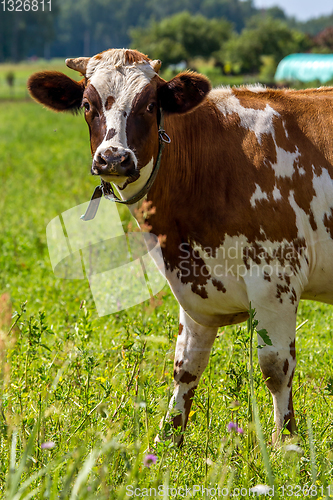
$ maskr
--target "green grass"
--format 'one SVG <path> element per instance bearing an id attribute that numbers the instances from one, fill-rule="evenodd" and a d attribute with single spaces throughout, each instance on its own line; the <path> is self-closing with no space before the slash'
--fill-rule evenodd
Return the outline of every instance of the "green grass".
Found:
<path id="1" fill-rule="evenodd" d="M 1 102 L 0 107 L 0 168 L 1 174 L 0 225 L 0 497 L 6 499 L 126 499 L 126 488 L 189 487 L 194 486 L 247 489 L 261 483 L 269 485 L 268 468 L 262 457 L 263 443 L 259 440 L 253 418 L 249 373 L 250 335 L 245 325 L 220 329 L 208 367 L 203 376 L 195 398 L 183 448 L 178 450 L 168 441 L 153 448 L 153 440 L 166 409 L 172 388 L 173 355 L 178 326 L 178 305 L 167 287 L 158 299 L 108 317 L 98 318 L 87 280 L 60 280 L 54 277 L 48 256 L 45 231 L 48 222 L 63 211 L 88 200 L 97 181 L 89 176 L 90 158 L 88 131 L 81 116 L 55 114 L 31 102 Z M 333 421 L 332 408 L 333 386 L 332 307 L 305 302 L 299 307 L 298 324 L 308 319 L 297 334 L 298 366 L 294 381 L 294 398 L 300 445 L 304 451 L 303 455 L 270 447 L 273 419 L 271 396 L 263 383 L 254 347 L 253 385 L 269 462 L 275 482 L 276 498 L 307 498 L 306 491 L 299 495 L 283 493 L 282 486 L 309 488 L 313 483 L 312 498 L 326 498 L 326 485 L 333 484 Z M 147 469 L 142 463 L 148 449 L 153 449 L 158 462 Z M 245 430 L 242 436 L 228 433 L 226 426 L 232 419 Z M 42 449 L 44 442 L 54 442 L 53 449 Z M 128 220 L 127 209 L 121 209 L 122 219 Z M 219 498 L 250 498 L 244 494 Z M 9 318 L 15 310 L 20 315 Z M 8 332 L 14 320 L 17 324 Z"/>
<path id="2" fill-rule="evenodd" d="M 25 99 L 30 100 L 29 93 L 28 94 L 26 83 L 30 75 L 35 72 L 47 70 L 52 71 L 60 71 L 75 79 L 79 80 L 79 74 L 65 66 L 65 59 L 53 59 L 48 61 L 41 59 L 32 61 L 27 61 L 16 64 L 12 63 L 4 63 L 0 64 L 0 100 L 20 100 Z M 12 74 L 14 78 L 12 87 L 9 86 L 7 78 L 9 74 Z"/>

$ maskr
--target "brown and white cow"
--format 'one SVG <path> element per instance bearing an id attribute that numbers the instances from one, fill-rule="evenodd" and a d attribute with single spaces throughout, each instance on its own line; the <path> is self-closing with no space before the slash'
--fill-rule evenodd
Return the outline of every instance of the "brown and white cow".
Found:
<path id="1" fill-rule="evenodd" d="M 36 100 L 55 110 L 62 111 L 83 108 L 90 132 L 93 159 L 92 173 L 117 186 L 122 198 L 126 200 L 141 191 L 150 175 L 159 149 L 158 118 L 161 109 L 164 113 L 164 127 L 171 140 L 164 150 L 158 175 L 146 198 L 156 207 L 156 214 L 149 220 L 153 233 L 167 235 L 163 253 L 168 281 L 180 305 L 180 322 L 174 364 L 175 389 L 171 405 L 179 413 L 172 419 L 175 427 L 185 429 L 195 389 L 206 366 L 218 327 L 247 320 L 250 302 L 257 314 L 258 330 L 265 329 L 272 343 L 268 345 L 259 337 L 259 359 L 262 372 L 273 398 L 276 429 L 279 434 L 285 425 L 292 433 L 296 429 L 292 398 L 292 382 L 296 364 L 295 345 L 296 312 L 301 297 L 333 304 L 333 88 L 302 90 L 270 90 L 260 87 L 211 89 L 208 80 L 201 75 L 185 71 L 168 82 L 158 77 L 160 62 L 151 60 L 137 51 L 119 49 L 106 51 L 93 57 L 66 60 L 69 67 L 82 73 L 83 79 L 78 83 L 61 73 L 45 72 L 34 74 L 27 85 Z"/>

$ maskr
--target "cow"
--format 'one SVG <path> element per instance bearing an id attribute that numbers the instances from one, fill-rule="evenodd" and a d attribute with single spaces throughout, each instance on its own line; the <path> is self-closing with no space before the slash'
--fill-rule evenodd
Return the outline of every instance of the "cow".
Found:
<path id="1" fill-rule="evenodd" d="M 77 111 L 82 107 L 89 128 L 92 159 L 91 173 L 102 178 L 102 186 L 116 185 L 122 202 L 128 203 L 131 211 L 141 206 L 143 198 L 150 201 L 155 210 L 149 221 L 153 235 L 167 235 L 163 252 L 167 280 L 180 306 L 179 332 L 176 344 L 174 367 L 175 388 L 170 405 L 169 418 L 182 439 L 189 415 L 194 394 L 207 363 L 219 327 L 236 324 L 248 319 L 250 306 L 256 311 L 260 368 L 273 400 L 275 425 L 274 441 L 278 442 L 283 429 L 296 433 L 292 393 L 292 383 L 296 365 L 295 337 L 297 308 L 301 298 L 333 304 L 333 88 L 298 90 L 283 89 L 273 90 L 261 86 L 212 88 L 207 77 L 186 70 L 167 82 L 159 76 L 161 61 L 150 59 L 136 50 L 111 49 L 93 56 L 65 60 L 68 67 L 81 73 L 82 79 L 78 82 L 59 72 L 47 71 L 33 74 L 28 81 L 29 92 L 39 102 L 56 111 Z M 161 155 L 161 144 L 168 141 Z"/>

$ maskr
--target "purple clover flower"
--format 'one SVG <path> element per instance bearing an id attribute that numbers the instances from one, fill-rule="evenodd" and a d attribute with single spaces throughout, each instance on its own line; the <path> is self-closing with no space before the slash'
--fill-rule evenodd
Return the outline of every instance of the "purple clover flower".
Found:
<path id="1" fill-rule="evenodd" d="M 144 457 L 143 462 L 144 466 L 149 468 L 151 465 L 155 464 L 157 460 L 157 456 L 156 456 L 152 454 L 148 454 Z"/>
<path id="2" fill-rule="evenodd" d="M 49 442 L 45 442 L 41 444 L 41 449 L 51 449 L 55 447 L 55 443 L 52 441 L 47 441 Z"/>
<path id="3" fill-rule="evenodd" d="M 238 426 L 235 422 L 231 421 L 227 426 L 228 433 L 229 432 L 233 432 L 231 431 L 238 432 L 239 434 L 243 434 L 244 432 L 242 428 Z"/>
<path id="4" fill-rule="evenodd" d="M 231 432 L 234 430 L 235 431 L 237 431 L 238 426 L 237 425 L 235 422 L 232 421 L 228 423 L 227 429 L 230 433 Z"/>

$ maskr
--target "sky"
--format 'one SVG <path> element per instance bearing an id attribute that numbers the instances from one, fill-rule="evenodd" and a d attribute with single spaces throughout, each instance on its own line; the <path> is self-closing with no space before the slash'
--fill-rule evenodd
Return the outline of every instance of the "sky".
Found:
<path id="1" fill-rule="evenodd" d="M 322 15 L 326 15 L 333 14 L 333 0 L 254 0 L 254 5 L 258 8 L 262 8 L 274 6 L 279 6 L 285 11 L 287 15 L 295 17 L 301 21 L 305 21 L 309 19 L 314 17 L 318 17 Z"/>

